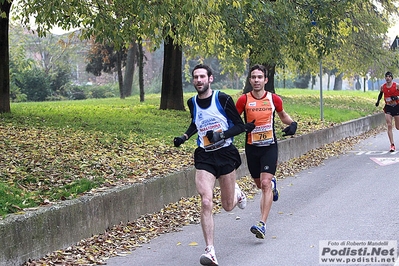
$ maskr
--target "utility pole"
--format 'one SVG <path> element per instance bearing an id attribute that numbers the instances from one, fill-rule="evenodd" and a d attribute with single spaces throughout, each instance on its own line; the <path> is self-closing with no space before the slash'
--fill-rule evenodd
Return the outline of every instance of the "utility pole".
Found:
<path id="1" fill-rule="evenodd" d="M 320 117 L 321 121 L 324 121 L 323 108 L 323 95 L 322 78 L 323 73 L 322 70 L 322 59 L 320 59 L 320 75 L 319 73 L 320 77 Z"/>

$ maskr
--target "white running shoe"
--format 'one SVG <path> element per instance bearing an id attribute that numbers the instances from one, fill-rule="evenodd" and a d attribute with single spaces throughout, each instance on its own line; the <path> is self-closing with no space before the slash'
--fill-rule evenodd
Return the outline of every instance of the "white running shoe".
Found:
<path id="1" fill-rule="evenodd" d="M 200 263 L 201 265 L 214 266 L 218 266 L 218 262 L 216 257 L 214 248 L 213 246 L 209 246 L 205 248 L 205 253 L 201 255 L 200 259 Z"/>
<path id="2" fill-rule="evenodd" d="M 247 204 L 247 200 L 246 195 L 242 192 L 237 183 L 235 185 L 235 191 L 237 198 L 237 205 L 240 209 L 244 209 L 245 208 Z"/>

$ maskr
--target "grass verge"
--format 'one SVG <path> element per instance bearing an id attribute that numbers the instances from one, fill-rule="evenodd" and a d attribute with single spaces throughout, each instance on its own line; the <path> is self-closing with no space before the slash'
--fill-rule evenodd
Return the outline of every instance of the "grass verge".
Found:
<path id="1" fill-rule="evenodd" d="M 156 176 L 160 176 L 192 166 L 192 152 L 195 147 L 195 137 L 179 148 L 173 147 L 173 137 L 181 135 L 189 125 L 190 115 L 188 111 L 159 110 L 160 94 L 147 95 L 144 103 L 139 102 L 138 96 L 122 100 L 117 98 L 75 101 L 28 103 L 17 103 L 11 105 L 12 114 L 0 114 L 0 147 L 3 152 L 0 155 L 0 215 L 22 212 L 26 208 L 31 208 L 57 201 L 71 199 L 105 186 L 114 186 L 137 182 Z M 378 92 L 340 91 L 323 91 L 323 105 L 324 121 L 320 121 L 320 99 L 318 91 L 293 89 L 285 90 L 280 89 L 276 91 L 283 98 L 285 110 L 298 122 L 298 134 L 304 134 L 339 123 L 380 112 L 374 105 Z M 235 138 L 236 145 L 241 149 L 244 144 L 244 134 Z M 236 100 L 241 93 L 236 90 L 225 90 Z M 282 138 L 281 131 L 284 127 L 276 118 L 278 137 Z M 185 94 L 185 101 L 194 94 Z"/>

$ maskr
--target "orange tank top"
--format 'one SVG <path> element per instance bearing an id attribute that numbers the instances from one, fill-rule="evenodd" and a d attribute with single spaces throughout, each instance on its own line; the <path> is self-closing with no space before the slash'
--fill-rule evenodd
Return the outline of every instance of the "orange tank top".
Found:
<path id="1" fill-rule="evenodd" d="M 247 121 L 251 121 L 255 120 L 255 129 L 248 134 L 247 143 L 252 145 L 259 146 L 268 146 L 275 143 L 274 134 L 274 116 L 275 106 L 273 102 L 272 95 L 271 93 L 267 93 L 265 97 L 261 99 L 257 99 L 253 97 L 251 93 L 246 93 L 247 99 L 245 108 L 246 118 Z"/>

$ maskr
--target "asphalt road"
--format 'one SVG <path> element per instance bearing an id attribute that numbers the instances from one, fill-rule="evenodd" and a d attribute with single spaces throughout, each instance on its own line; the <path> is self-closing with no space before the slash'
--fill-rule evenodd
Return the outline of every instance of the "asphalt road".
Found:
<path id="1" fill-rule="evenodd" d="M 363 262 L 349 265 L 394 265 L 381 263 L 366 263 L 365 259 L 398 259 L 396 243 L 394 255 L 361 256 L 366 247 L 369 252 L 375 248 L 386 249 L 399 240 L 399 151 L 392 153 L 387 152 L 389 148 L 387 134 L 383 132 L 362 142 L 351 151 L 343 155 L 326 160 L 324 165 L 301 172 L 295 176 L 279 180 L 277 184 L 280 191 L 280 199 L 274 203 L 267 224 L 266 240 L 256 239 L 249 229 L 259 218 L 259 195 L 248 202 L 246 209 L 242 210 L 235 208 L 231 213 L 223 212 L 215 216 L 216 229 L 215 236 L 215 247 L 219 265 L 225 266 L 246 265 L 255 266 L 271 265 L 275 266 L 298 265 L 339 265 L 333 264 L 321 263 L 321 259 L 329 255 L 333 258 L 351 259 L 363 259 Z M 182 266 L 199 265 L 199 258 L 205 247 L 200 224 L 183 227 L 181 232 L 165 234 L 129 254 L 112 258 L 107 261 L 107 265 L 123 266 L 132 265 L 175 265 Z M 345 248 L 357 252 L 355 256 L 344 257 L 338 252 Z M 399 132 L 395 131 L 395 138 L 399 146 Z M 320 250 L 325 249 L 326 256 L 320 256 Z M 367 242 L 372 241 L 377 244 L 373 246 Z M 389 241 L 387 246 L 383 241 Z M 342 241 L 347 244 L 341 246 Z"/>

